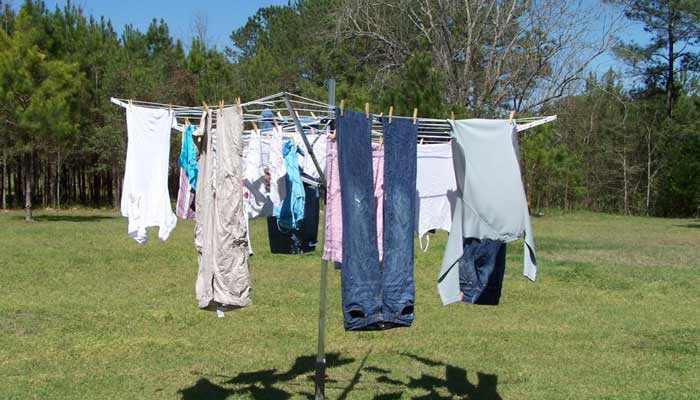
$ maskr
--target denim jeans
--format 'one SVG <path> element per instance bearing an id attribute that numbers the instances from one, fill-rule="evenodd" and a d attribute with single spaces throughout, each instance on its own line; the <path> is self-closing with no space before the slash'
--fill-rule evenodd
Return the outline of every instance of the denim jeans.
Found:
<path id="1" fill-rule="evenodd" d="M 345 330 L 383 329 L 398 326 L 411 326 L 414 316 L 415 289 L 413 275 L 413 241 L 415 202 L 417 129 L 410 119 L 395 118 L 390 125 L 387 118 L 383 119 L 385 160 L 384 169 L 383 245 L 384 253 L 383 262 L 380 262 L 376 234 L 376 217 L 374 200 L 371 140 L 370 136 L 371 120 L 363 113 L 345 110 L 341 116 L 340 110 L 336 110 L 337 121 L 338 156 L 341 191 L 343 230 L 343 261 L 341 271 L 342 301 Z"/>
<path id="2" fill-rule="evenodd" d="M 462 301 L 466 303 L 485 305 L 498 305 L 500 297 L 505 268 L 506 244 L 497 240 L 468 238 L 463 240 L 464 250 L 462 257 L 458 260 L 460 289 L 462 293 Z"/>

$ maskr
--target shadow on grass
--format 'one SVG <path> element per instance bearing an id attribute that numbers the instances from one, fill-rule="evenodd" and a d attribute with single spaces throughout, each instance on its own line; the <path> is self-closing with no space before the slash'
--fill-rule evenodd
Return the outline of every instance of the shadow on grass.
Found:
<path id="1" fill-rule="evenodd" d="M 118 218 L 117 216 L 101 215 L 36 215 L 32 218 L 38 222 L 95 222 L 103 220 L 108 220 Z M 24 216 L 18 216 L 14 219 L 24 219 Z"/>
<path id="2" fill-rule="evenodd" d="M 678 225 L 676 225 L 680 227 L 689 228 L 700 229 L 700 223 L 688 223 L 690 224 Z"/>
<path id="3" fill-rule="evenodd" d="M 504 400 L 497 392 L 498 376 L 477 372 L 478 382 L 474 384 L 468 381 L 466 369 L 407 353 L 400 354 L 429 368 L 445 367 L 444 378 L 423 373 L 417 378 L 409 376 L 408 381 L 390 378 L 391 370 L 372 366 L 366 366 L 367 360 L 371 351 L 368 351 L 355 372 L 352 379 L 343 386 L 338 385 L 330 389 L 342 390 L 337 399 L 342 400 L 355 397 L 351 394 L 353 390 L 368 390 L 364 388 L 356 388 L 365 375 L 379 385 L 369 390 L 387 392 L 375 395 L 373 400 L 392 400 L 406 398 L 403 394 L 407 388 L 428 393 L 411 398 L 417 400 L 461 398 L 468 400 Z M 270 369 L 241 373 L 219 385 L 206 378 L 200 378 L 193 386 L 183 389 L 178 392 L 183 400 L 223 400 L 237 396 L 248 396 L 254 399 L 285 400 L 299 395 L 313 400 L 313 376 L 315 356 L 304 356 L 296 359 L 294 364 L 287 372 L 279 372 L 275 369 Z M 330 353 L 326 358 L 328 367 L 332 368 L 355 362 L 353 358 L 343 358 L 337 353 Z M 289 387 L 292 381 L 303 375 L 307 375 L 305 389 L 297 391 L 290 391 L 286 388 L 278 387 L 284 384 Z M 326 378 L 326 383 L 339 383 Z"/>

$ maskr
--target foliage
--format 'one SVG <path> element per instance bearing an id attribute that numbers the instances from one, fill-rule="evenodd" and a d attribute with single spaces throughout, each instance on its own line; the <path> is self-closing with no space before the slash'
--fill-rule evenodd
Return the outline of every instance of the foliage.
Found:
<path id="1" fill-rule="evenodd" d="M 585 76 L 585 66 L 611 43 L 605 41 L 615 30 L 606 31 L 600 43 L 588 43 L 591 19 L 601 14 L 605 4 L 586 5 L 572 0 L 526 2 L 483 0 L 471 2 L 448 0 L 441 4 L 412 0 L 390 1 L 306 0 L 260 8 L 243 26 L 232 31 L 229 46 L 221 50 L 207 44 L 204 24 L 187 44 L 173 38 L 167 21 L 153 19 L 144 33 L 127 24 L 118 35 L 108 18 L 89 16 L 71 1 L 50 11 L 41 0 L 27 0 L 17 9 L 0 0 L 0 80 L 0 143 L 6 172 L 1 186 L 10 205 L 20 206 L 27 178 L 35 183 L 34 201 L 44 205 L 72 203 L 117 206 L 126 147 L 123 111 L 109 102 L 110 96 L 191 106 L 235 97 L 252 99 L 285 90 L 325 101 L 325 79 L 336 78 L 336 98 L 346 100 L 346 107 L 386 113 L 392 105 L 396 115 L 411 115 L 416 107 L 420 116 L 444 118 L 454 112 L 457 118 L 503 116 L 515 108 L 519 117 L 557 113 L 560 122 L 530 131 L 521 140 L 524 176 L 532 208 L 579 208 L 628 214 L 695 215 L 700 204 L 697 164 L 691 156 L 696 150 L 699 85 L 695 47 L 674 47 L 677 57 L 673 73 L 673 117 L 668 119 L 668 70 L 659 67 L 669 43 L 662 38 L 663 11 L 676 10 L 676 43 L 697 44 L 698 8 L 693 1 L 637 2 L 603 1 L 621 6 L 628 18 L 644 25 L 658 38 L 646 50 L 631 42 L 617 48 L 619 55 L 646 78 L 633 87 L 621 70 Z M 172 135 L 171 192 L 176 191 L 178 135 Z"/>

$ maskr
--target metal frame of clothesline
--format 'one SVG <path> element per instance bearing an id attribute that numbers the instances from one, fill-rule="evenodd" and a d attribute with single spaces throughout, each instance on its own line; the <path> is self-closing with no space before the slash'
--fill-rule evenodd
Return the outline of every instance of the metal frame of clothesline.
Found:
<path id="1" fill-rule="evenodd" d="M 244 122 L 254 124 L 252 129 L 257 129 L 257 123 L 265 122 L 274 123 L 282 128 L 285 133 L 291 131 L 299 134 L 308 154 L 311 158 L 319 176 L 319 186 L 326 188 L 326 177 L 309 141 L 304 127 L 327 126 L 335 119 L 335 80 L 329 78 L 328 83 L 328 99 L 327 103 L 286 92 L 281 92 L 245 103 L 227 104 L 219 103 L 219 107 L 227 107 L 240 106 L 243 111 Z M 325 352 L 325 334 L 328 261 L 321 259 L 317 350 L 315 365 L 315 400 L 324 400 L 326 367 Z M 418 139 L 423 143 L 436 143 L 449 141 L 452 134 L 452 128 L 448 119 L 422 118 L 415 118 L 418 128 Z M 110 98 L 111 102 L 125 108 L 130 104 L 152 108 L 167 108 L 173 110 L 176 118 L 185 119 L 199 119 L 216 106 L 193 107 L 115 98 Z M 541 117 L 529 117 L 515 119 L 517 133 L 557 120 L 557 115 Z M 372 136 L 377 138 L 382 136 L 381 120 L 382 114 L 374 114 L 372 124 Z M 272 113 L 272 117 L 262 117 L 262 113 Z M 184 128 L 184 123 L 174 128 L 180 131 Z M 413 118 L 415 117 L 392 116 L 392 118 Z M 323 133 L 324 129 L 318 129 L 319 133 Z"/>

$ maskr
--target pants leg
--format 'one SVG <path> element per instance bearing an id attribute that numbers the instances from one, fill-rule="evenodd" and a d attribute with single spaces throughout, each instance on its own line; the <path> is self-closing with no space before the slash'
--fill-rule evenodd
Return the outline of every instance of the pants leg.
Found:
<path id="1" fill-rule="evenodd" d="M 499 241 L 487 239 L 480 240 L 468 237 L 464 242 L 464 252 L 459 261 L 459 275 L 460 289 L 462 293 L 462 301 L 466 303 L 485 305 L 498 305 L 500 297 L 505 268 L 506 244 Z"/>
<path id="2" fill-rule="evenodd" d="M 384 253 L 382 282 L 384 319 L 386 323 L 410 326 L 414 318 L 415 287 L 413 274 L 415 209 L 417 157 L 417 127 L 411 119 L 395 118 L 390 124 L 385 116 L 382 121 L 384 138 L 384 174 L 383 249 Z"/>
<path id="3" fill-rule="evenodd" d="M 371 121 L 363 113 L 346 110 L 342 113 L 336 108 L 336 116 L 340 183 L 342 187 L 341 195 L 343 227 L 342 256 L 343 267 L 341 271 L 342 301 L 345 330 L 363 329 L 382 321 L 382 297 L 381 293 L 382 275 L 377 246 L 375 204 L 373 185 L 371 134 Z"/>

